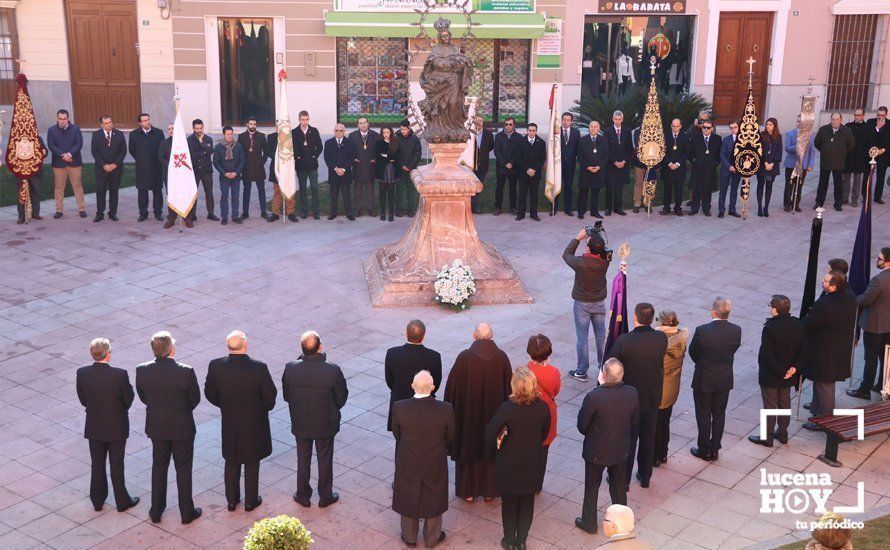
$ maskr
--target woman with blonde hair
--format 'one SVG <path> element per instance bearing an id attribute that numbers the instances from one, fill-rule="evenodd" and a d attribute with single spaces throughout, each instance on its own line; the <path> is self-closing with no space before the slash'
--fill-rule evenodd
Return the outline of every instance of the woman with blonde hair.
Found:
<path id="1" fill-rule="evenodd" d="M 670 421 L 673 405 L 677 402 L 680 386 L 681 371 L 686 352 L 688 336 L 688 330 L 679 326 L 679 322 L 676 312 L 669 310 L 663 310 L 658 317 L 659 326 L 655 329 L 665 333 L 668 339 L 668 344 L 663 362 L 663 381 L 662 398 L 659 409 L 656 425 L 654 467 L 667 462 L 668 450 L 670 435 Z"/>
<path id="2" fill-rule="evenodd" d="M 535 374 L 528 367 L 519 367 L 513 374 L 511 381 L 511 394 L 508 400 L 501 404 L 485 431 L 485 440 L 488 454 L 494 456 L 494 483 L 502 498 L 502 517 L 504 537 L 501 542 L 503 548 L 513 550 L 524 550 L 534 514 L 534 499 L 546 465 L 546 459 L 544 443 L 550 431 L 550 414 L 548 406 L 539 398 L 540 392 Z"/>

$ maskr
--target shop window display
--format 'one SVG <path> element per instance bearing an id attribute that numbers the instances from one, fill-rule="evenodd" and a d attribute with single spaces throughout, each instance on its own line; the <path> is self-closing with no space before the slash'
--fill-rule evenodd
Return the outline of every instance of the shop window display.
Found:
<path id="1" fill-rule="evenodd" d="M 345 124 L 355 124 L 360 117 L 367 117 L 372 125 L 381 124 L 396 124 L 404 118 L 408 83 L 407 58 L 407 40 L 402 38 L 337 38 L 338 120 Z"/>

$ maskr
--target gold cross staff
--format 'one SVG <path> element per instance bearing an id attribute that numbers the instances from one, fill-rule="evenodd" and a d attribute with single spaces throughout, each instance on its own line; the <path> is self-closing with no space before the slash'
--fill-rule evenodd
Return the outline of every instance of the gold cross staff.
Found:
<path id="1" fill-rule="evenodd" d="M 756 61 L 753 57 L 754 56 L 750 56 L 747 61 L 745 62 L 749 64 L 749 86 L 750 88 L 753 84 L 753 66 Z"/>

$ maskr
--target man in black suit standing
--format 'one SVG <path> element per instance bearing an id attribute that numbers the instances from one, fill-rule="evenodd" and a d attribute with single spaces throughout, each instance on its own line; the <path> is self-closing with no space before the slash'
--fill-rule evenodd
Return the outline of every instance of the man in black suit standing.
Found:
<path id="1" fill-rule="evenodd" d="M 356 216 L 361 216 L 365 210 L 370 216 L 376 216 L 374 192 L 374 187 L 376 155 L 375 151 L 378 133 L 370 129 L 367 117 L 360 117 L 357 122 L 358 129 L 349 134 L 349 139 L 353 144 L 356 156 L 354 163 L 355 195 L 354 205 L 356 210 Z"/>
<path id="2" fill-rule="evenodd" d="M 521 139 L 517 147 L 517 153 L 516 166 L 519 173 L 519 193 L 516 220 L 522 220 L 525 216 L 526 206 L 528 203 L 530 218 L 536 221 L 541 221 L 537 214 L 539 188 L 542 175 L 547 156 L 547 147 L 545 141 L 537 136 L 537 127 L 536 123 L 529 123 L 525 139 Z"/>
<path id="3" fill-rule="evenodd" d="M 663 207 L 659 214 L 664 215 L 671 215 L 671 203 L 673 202 L 673 213 L 677 216 L 683 216 L 682 205 L 683 186 L 686 178 L 687 151 L 689 142 L 688 134 L 682 130 L 682 123 L 678 118 L 671 121 L 671 130 L 664 136 L 666 149 L 661 171 L 664 188 L 663 195 Z"/>
<path id="4" fill-rule="evenodd" d="M 610 216 L 613 211 L 622 216 L 626 215 L 622 207 L 623 187 L 628 181 L 632 151 L 632 138 L 630 129 L 622 125 L 624 117 L 622 111 L 614 111 L 613 116 L 613 126 L 607 127 L 604 131 L 605 137 L 608 143 L 609 157 L 609 163 L 606 175 L 606 187 L 605 196 L 606 206 L 605 215 Z"/>
<path id="5" fill-rule="evenodd" d="M 656 313 L 652 304 L 643 302 L 635 305 L 633 319 L 634 329 L 620 336 L 610 350 L 609 356 L 620 360 L 624 368 L 624 383 L 636 389 L 639 401 L 639 447 L 637 455 L 638 472 L 636 476 L 643 488 L 648 488 L 653 469 L 655 433 L 663 386 L 663 364 L 668 342 L 665 334 L 650 327 Z M 626 485 L 629 486 L 634 460 L 634 455 L 637 450 L 637 437 L 631 439 L 627 461 Z"/>
<path id="6" fill-rule="evenodd" d="M 439 353 L 424 346 L 423 342 L 426 328 L 423 322 L 415 319 L 409 322 L 406 329 L 406 335 L 407 343 L 401 346 L 390 348 L 386 354 L 384 367 L 386 384 L 391 391 L 387 424 L 387 429 L 392 432 L 392 412 L 393 404 L 397 401 L 410 398 L 413 394 L 412 384 L 415 375 L 422 370 L 431 373 L 435 389 L 440 386 L 442 378 L 442 370 L 441 357 Z"/>
<path id="7" fill-rule="evenodd" d="M 103 115 L 100 120 L 102 128 L 95 131 L 92 136 L 91 149 L 95 164 L 96 197 L 97 211 L 93 221 L 98 223 L 105 218 L 106 192 L 108 195 L 108 218 L 113 221 L 118 221 L 117 212 L 119 188 L 123 170 L 123 162 L 127 153 L 126 138 L 120 130 L 115 129 L 110 115 Z"/>
<path id="8" fill-rule="evenodd" d="M 687 215 L 696 215 L 700 208 L 705 216 L 711 216 L 711 195 L 716 185 L 716 170 L 720 163 L 720 152 L 723 139 L 713 131 L 713 124 L 710 120 L 701 123 L 701 135 L 693 136 L 689 139 L 688 158 L 691 163 L 691 179 L 692 195 L 691 208 Z"/>
<path id="9" fill-rule="evenodd" d="M 202 509 L 195 507 L 192 497 L 192 468 L 196 430 L 193 413 L 200 401 L 200 390 L 194 370 L 190 367 L 174 360 L 175 342 L 169 331 L 160 331 L 151 337 L 151 347 L 156 360 L 138 366 L 136 373 L 136 390 L 140 399 L 146 406 L 145 430 L 153 445 L 152 478 L 152 504 L 148 514 L 153 523 L 159 523 L 166 505 L 167 477 L 171 455 L 175 464 L 178 492 L 178 503 L 183 524 L 188 524 L 202 515 Z"/>
<path id="10" fill-rule="evenodd" d="M 110 341 L 104 338 L 97 338 L 90 343 L 90 353 L 95 363 L 78 369 L 76 375 L 76 388 L 78 397 L 86 412 L 84 437 L 88 439 L 91 459 L 90 499 L 96 512 L 100 512 L 109 493 L 105 467 L 107 455 L 110 465 L 112 485 L 118 511 L 122 512 L 137 505 L 140 497 L 130 497 L 125 485 L 124 464 L 126 440 L 129 434 L 128 411 L 134 399 L 134 393 L 126 370 L 110 366 L 111 356 Z"/>
<path id="11" fill-rule="evenodd" d="M 882 197 L 885 184 L 887 169 L 890 163 L 890 123 L 887 118 L 888 110 L 887 106 L 880 106 L 876 112 L 876 117 L 868 120 L 867 123 L 871 128 L 874 133 L 872 136 L 872 144 L 878 148 L 880 154 L 876 158 L 877 165 L 876 170 L 876 176 L 874 194 L 874 202 L 880 204 L 884 204 Z"/>
<path id="12" fill-rule="evenodd" d="M 266 203 L 265 182 L 266 174 L 265 170 L 266 154 L 266 135 L 257 131 L 257 119 L 251 116 L 247 121 L 247 129 L 238 136 L 238 141 L 241 145 L 246 157 L 245 167 L 242 172 L 243 194 L 243 203 L 241 218 L 246 220 L 249 216 L 249 212 L 251 189 L 251 182 L 256 186 L 259 205 L 262 219 L 268 219 Z"/>
<path id="13" fill-rule="evenodd" d="M 205 201 L 208 214 L 207 219 L 213 221 L 220 221 L 214 213 L 215 208 L 213 192 L 213 168 L 212 159 L 214 146 L 212 138 L 204 133 L 204 122 L 200 119 L 193 119 L 193 133 L 187 137 L 188 145 L 196 182 L 202 186 L 205 194 Z M 191 212 L 193 220 L 196 216 L 196 205 Z"/>
<path id="14" fill-rule="evenodd" d="M 637 389 L 623 383 L 624 367 L 619 359 L 611 358 L 605 361 L 603 368 L 603 384 L 589 391 L 584 398 L 577 419 L 577 428 L 584 437 L 582 454 L 585 464 L 585 491 L 581 517 L 575 519 L 575 526 L 591 534 L 597 533 L 598 492 L 602 479 L 603 470 L 608 470 L 609 490 L 612 504 L 627 504 L 627 480 L 629 476 L 626 460 L 634 458 L 632 450 L 639 426 L 639 401 Z"/>
<path id="15" fill-rule="evenodd" d="M 138 196 L 139 222 L 145 221 L 148 217 L 149 193 L 152 192 L 152 208 L 154 216 L 157 221 L 163 221 L 162 211 L 163 203 L 163 195 L 161 181 L 162 173 L 159 158 L 159 150 L 164 138 L 163 132 L 159 129 L 152 126 L 150 116 L 146 113 L 142 113 L 136 118 L 140 126 L 129 133 L 128 149 L 135 162 L 135 177 Z"/>
<path id="16" fill-rule="evenodd" d="M 503 196 L 505 183 L 509 183 L 508 194 L 510 213 L 516 212 L 516 190 L 518 174 L 517 159 L 519 142 L 523 139 L 515 130 L 515 119 L 510 117 L 504 120 L 504 129 L 494 137 L 494 153 L 496 161 L 496 177 L 495 205 L 494 215 L 498 216 L 502 213 Z"/>
<path id="17" fill-rule="evenodd" d="M 803 367 L 806 347 L 804 324 L 799 319 L 790 315 L 791 301 L 786 295 L 773 295 L 770 301 L 770 309 L 771 317 L 765 321 L 758 357 L 759 371 L 759 383 L 764 409 L 790 409 L 791 403 L 790 388 L 797 385 L 799 374 Z M 786 445 L 788 440 L 789 416 L 767 416 L 766 437 L 762 440 L 759 434 L 747 436 L 750 442 L 772 448 L 774 439 Z"/>
<path id="18" fill-rule="evenodd" d="M 356 157 L 354 144 L 345 135 L 345 125 L 338 123 L 334 130 L 334 137 L 326 141 L 324 147 L 324 159 L 329 171 L 328 181 L 330 186 L 331 208 L 330 214 L 327 219 L 332 220 L 338 216 L 338 196 L 342 192 L 345 213 L 349 221 L 355 220 L 351 202 L 351 188 L 353 169 Z"/>
<path id="19" fill-rule="evenodd" d="M 592 120 L 589 124 L 589 134 L 580 139 L 577 150 L 577 155 L 580 167 L 580 172 L 578 185 L 577 214 L 579 219 L 583 219 L 588 206 L 588 192 L 590 195 L 589 212 L 594 218 L 603 219 L 598 209 L 598 201 L 600 189 L 604 186 L 609 156 L 608 143 L 600 131 L 600 123 Z"/>
<path id="20" fill-rule="evenodd" d="M 741 345 L 741 327 L 728 321 L 732 304 L 729 299 L 719 297 L 714 300 L 711 313 L 712 322 L 697 327 L 689 347 L 689 354 L 695 364 L 692 385 L 698 435 L 697 446 L 690 449 L 692 455 L 707 461 L 717 460 L 725 424 L 725 413 L 730 391 L 733 387 L 733 361 L 735 353 Z M 707 132 L 706 128 L 711 122 L 705 122 L 702 126 L 703 132 Z"/>
<path id="21" fill-rule="evenodd" d="M 313 443 L 316 451 L 318 462 L 318 479 L 319 507 L 324 508 L 338 501 L 340 496 L 332 491 L 334 438 L 340 428 L 340 411 L 347 401 L 348 391 L 345 379 L 339 366 L 326 360 L 319 335 L 312 330 L 301 335 L 301 346 L 303 354 L 299 360 L 288 363 L 285 367 L 282 380 L 282 391 L 284 399 L 289 405 L 292 429 L 296 442 L 298 466 L 297 479 L 297 490 L 293 496 L 294 500 L 303 507 L 309 507 L 312 490 L 309 484 Z"/>
<path id="22" fill-rule="evenodd" d="M 410 547 L 416 546 L 420 519 L 424 519 L 423 537 L 425 547 L 430 548 L 445 540 L 445 532 L 441 529 L 442 515 L 448 509 L 449 491 L 447 453 L 452 444 L 455 433 L 452 404 L 434 399 L 436 386 L 430 372 L 421 369 L 412 379 L 413 396 L 396 402 L 392 410 L 392 431 L 396 441 L 396 454 L 392 508 L 401 515 L 401 540 Z"/>
<path id="23" fill-rule="evenodd" d="M 483 117 L 478 115 L 474 117 L 473 126 L 475 153 L 474 173 L 479 181 L 484 184 L 489 170 L 490 162 L 490 155 L 494 145 L 494 137 L 491 131 L 484 127 L 484 121 Z M 476 214 L 480 213 L 478 208 L 479 194 L 471 196 L 471 206 L 472 212 Z"/>
<path id="24" fill-rule="evenodd" d="M 318 129 L 309 124 L 310 119 L 308 111 L 299 111 L 299 125 L 292 130 L 292 136 L 299 191 L 301 214 L 301 219 L 306 219 L 308 215 L 308 208 L 307 187 L 310 187 L 312 204 L 313 218 L 318 220 L 320 216 L 319 209 L 318 176 L 318 158 L 323 152 L 323 146 Z"/>
<path id="25" fill-rule="evenodd" d="M 561 118 L 560 138 L 561 150 L 561 173 L 562 191 L 556 198 L 554 209 L 558 210 L 560 197 L 564 200 L 563 210 L 566 215 L 573 216 L 573 189 L 575 170 L 578 154 L 578 145 L 581 138 L 579 130 L 573 127 L 574 115 L 566 111 Z"/>
<path id="26" fill-rule="evenodd" d="M 224 480 L 228 511 L 234 511 L 240 501 L 240 481 L 242 464 L 244 467 L 245 511 L 250 512 L 262 503 L 262 499 L 258 494 L 258 481 L 260 461 L 271 454 L 272 446 L 268 413 L 274 408 L 277 392 L 266 364 L 251 358 L 247 355 L 247 336 L 237 329 L 228 335 L 226 342 L 229 353 L 227 357 L 216 359 L 210 362 L 204 389 L 206 400 L 221 409 L 222 454 L 225 461 Z"/>
<path id="27" fill-rule="evenodd" d="M 851 377 L 851 356 L 853 352 L 853 339 L 857 310 L 857 300 L 855 294 L 847 288 L 847 277 L 839 271 L 831 271 L 822 278 L 822 287 L 825 292 L 812 306 L 803 320 L 806 329 L 807 347 L 803 373 L 805 378 L 813 381 L 813 397 L 810 408 L 813 416 L 832 414 L 835 407 L 835 383 Z M 822 430 L 818 425 L 808 422 L 803 427 L 815 431 Z"/>
<path id="28" fill-rule="evenodd" d="M 890 247 L 883 247 L 879 253 L 875 266 L 882 270 L 871 279 L 864 293 L 856 298 L 861 310 L 859 323 L 864 332 L 863 338 L 865 363 L 860 387 L 854 391 L 847 391 L 848 395 L 862 399 L 870 399 L 872 390 L 880 393 L 883 383 L 884 369 L 888 368 L 884 361 L 884 348 L 890 345 Z"/>

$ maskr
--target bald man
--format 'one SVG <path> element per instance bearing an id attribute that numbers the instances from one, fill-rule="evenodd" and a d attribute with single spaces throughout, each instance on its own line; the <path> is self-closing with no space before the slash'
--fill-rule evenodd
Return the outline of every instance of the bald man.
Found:
<path id="1" fill-rule="evenodd" d="M 334 220 L 338 214 L 338 197 L 342 192 L 345 213 L 348 220 L 354 222 L 355 218 L 351 203 L 351 188 L 354 166 L 357 154 L 354 142 L 347 138 L 345 134 L 345 125 L 337 124 L 334 129 L 334 137 L 326 141 L 324 147 L 324 159 L 329 171 L 329 182 L 331 202 L 331 210 L 327 220 Z"/>
<path id="2" fill-rule="evenodd" d="M 210 362 L 204 389 L 205 398 L 221 410 L 222 454 L 225 461 L 224 473 L 225 491 L 229 511 L 234 511 L 240 501 L 240 481 L 242 465 L 244 472 L 245 511 L 251 511 L 262 503 L 262 499 L 258 494 L 258 480 L 260 460 L 269 456 L 272 450 L 268 413 L 274 408 L 277 392 L 266 364 L 250 358 L 247 353 L 247 337 L 244 332 L 237 330 L 230 333 L 226 341 L 228 356 L 216 359 Z"/>

